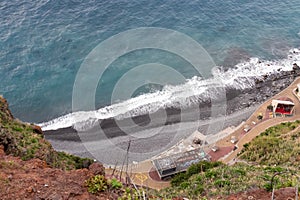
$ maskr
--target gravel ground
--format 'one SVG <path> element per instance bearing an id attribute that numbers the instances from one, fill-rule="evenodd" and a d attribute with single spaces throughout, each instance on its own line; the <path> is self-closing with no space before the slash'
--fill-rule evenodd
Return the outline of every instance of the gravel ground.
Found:
<path id="1" fill-rule="evenodd" d="M 229 126 L 236 126 L 249 117 L 261 103 L 286 88 L 295 78 L 300 72 L 296 72 L 286 72 L 280 75 L 268 75 L 261 80 L 257 80 L 253 88 L 240 91 L 232 89 L 227 89 L 226 94 L 226 102 L 221 102 L 220 104 L 216 104 L 213 110 L 205 104 L 201 104 L 197 106 L 182 110 L 171 108 L 164 110 L 160 110 L 154 114 L 136 117 L 131 119 L 126 119 L 118 121 L 111 119 L 104 120 L 99 122 L 99 126 L 84 132 L 78 132 L 71 128 L 66 128 L 53 131 L 45 131 L 45 138 L 50 141 L 55 149 L 61 151 L 65 151 L 76 155 L 94 158 L 106 164 L 121 164 L 124 160 L 130 139 L 130 145 L 129 162 L 145 160 L 166 150 L 177 143 L 180 140 L 187 137 L 197 129 L 204 135 L 215 134 Z"/>

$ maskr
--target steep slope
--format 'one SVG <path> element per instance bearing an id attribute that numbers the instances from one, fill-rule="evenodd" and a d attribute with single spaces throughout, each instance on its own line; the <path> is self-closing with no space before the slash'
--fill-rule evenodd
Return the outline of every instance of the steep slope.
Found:
<path id="1" fill-rule="evenodd" d="M 42 131 L 38 126 L 31 124 L 21 122 L 13 117 L 8 107 L 8 103 L 4 98 L 0 96 L 0 193 L 1 199 L 104 199 L 113 194 L 105 192 L 94 195 L 89 193 L 84 182 L 95 175 L 105 175 L 104 167 L 99 163 L 95 163 L 90 159 L 77 157 L 63 152 L 57 152 L 52 148 L 51 144 L 44 139 Z"/>
<path id="2" fill-rule="evenodd" d="M 85 168 L 89 166 L 93 161 L 91 159 L 83 158 L 67 154 L 63 152 L 57 152 L 54 150 L 49 142 L 45 140 L 42 131 L 38 126 L 31 124 L 21 122 L 13 117 L 13 116 L 8 108 L 8 104 L 6 100 L 2 97 L 0 97 L 0 145 L 3 145 L 5 153 L 20 157 L 24 160 L 28 160 L 34 158 L 38 158 L 46 162 L 50 166 L 62 169 L 76 169 Z"/>

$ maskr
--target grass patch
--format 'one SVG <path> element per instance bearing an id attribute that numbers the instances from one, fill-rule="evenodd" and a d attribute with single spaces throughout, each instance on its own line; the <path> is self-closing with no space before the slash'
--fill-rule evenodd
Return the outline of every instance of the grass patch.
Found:
<path id="1" fill-rule="evenodd" d="M 300 144 L 299 140 L 300 136 L 300 132 L 290 132 L 295 129 L 300 125 L 300 121 L 292 122 L 282 123 L 276 126 L 269 128 L 263 132 L 249 143 L 245 144 L 244 147 L 239 155 L 239 157 L 248 161 L 255 162 L 261 165 L 266 165 L 270 166 L 279 165 L 285 166 L 294 167 L 299 169 L 300 163 Z"/>
<path id="2" fill-rule="evenodd" d="M 227 195 L 244 191 L 253 188 L 258 188 L 269 189 L 271 178 L 275 172 L 282 172 L 287 170 L 279 167 L 272 167 L 252 166 L 242 163 L 231 166 L 215 164 L 217 166 L 194 174 L 188 178 L 186 178 L 187 172 L 175 176 L 172 180 L 172 186 L 156 193 L 157 197 L 171 199 L 177 197 L 185 197 L 191 199 L 201 199 L 206 197 L 212 198 L 217 195 Z M 278 188 L 295 186 L 297 178 L 289 173 L 277 177 L 275 187 Z M 179 181 L 183 176 L 184 178 Z"/>

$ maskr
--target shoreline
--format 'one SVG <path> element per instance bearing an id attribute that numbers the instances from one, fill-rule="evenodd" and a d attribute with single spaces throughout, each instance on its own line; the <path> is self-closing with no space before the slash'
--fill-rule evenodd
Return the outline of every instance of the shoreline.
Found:
<path id="1" fill-rule="evenodd" d="M 231 89 L 227 89 L 226 115 L 216 116 L 213 118 L 207 118 L 211 112 L 210 106 L 200 107 L 201 110 L 200 117 L 198 112 L 194 112 L 194 107 L 181 111 L 177 109 L 171 109 L 167 110 L 167 116 L 160 114 L 163 110 L 153 114 L 141 116 L 135 118 L 120 120 L 111 119 L 99 121 L 99 125 L 84 132 L 78 132 L 71 127 L 50 131 L 45 131 L 45 138 L 50 141 L 56 150 L 63 151 L 80 156 L 95 158 L 101 162 L 107 164 L 115 164 L 123 161 L 128 145 L 128 141 L 131 140 L 129 156 L 129 162 L 139 162 L 153 157 L 169 149 L 181 140 L 188 137 L 196 130 L 200 131 L 203 135 L 214 135 L 226 128 L 232 126 L 237 126 L 244 120 L 248 119 L 257 108 L 270 97 L 274 96 L 290 85 L 300 73 L 300 69 L 288 72 L 282 72 L 280 75 L 276 74 L 267 75 L 261 80 L 257 80 L 253 88 L 242 91 Z M 184 116 L 184 120 L 178 120 L 182 116 Z M 136 124 L 129 124 L 132 120 Z M 148 126 L 149 120 L 152 124 Z M 124 125 L 119 128 L 119 124 Z M 168 117 L 166 119 L 161 117 Z M 193 120 L 200 118 L 200 120 Z"/>
<path id="2" fill-rule="evenodd" d="M 204 120 L 193 122 L 187 122 L 179 124 L 174 124 L 166 126 L 162 133 L 163 134 L 155 135 L 149 138 L 140 138 L 132 142 L 131 152 L 129 155 L 129 162 L 139 162 L 147 160 L 167 150 L 183 139 L 184 139 L 193 133 L 197 128 L 201 130 L 206 130 L 211 123 L 225 122 L 223 128 L 230 126 L 236 126 L 249 117 L 258 106 L 252 106 L 248 108 L 240 110 L 224 117 L 221 117 L 209 120 Z M 93 142 L 87 142 L 84 146 L 80 141 L 80 137 L 73 132 L 70 132 L 70 129 L 64 129 L 62 135 L 56 132 L 53 135 L 45 134 L 46 139 L 51 143 L 56 150 L 63 151 L 80 156 L 95 158 L 92 154 L 95 154 L 101 152 L 101 160 L 98 160 L 107 166 L 114 165 L 119 159 L 119 164 L 123 161 L 125 154 L 125 150 L 128 144 L 128 136 L 123 136 L 115 137 L 108 140 L 103 138 L 103 141 L 98 141 L 93 144 Z M 86 148 L 85 145 L 91 145 L 92 147 L 97 143 L 97 149 L 91 154 Z M 138 132 L 130 136 L 141 135 L 146 135 L 152 130 L 146 130 Z M 172 130 L 177 129 L 181 134 L 174 136 L 172 134 Z M 167 146 L 161 147 L 162 144 L 166 144 Z M 158 148 L 162 148 L 158 151 L 154 151 Z M 98 147 L 100 144 L 102 148 Z"/>
<path id="3" fill-rule="evenodd" d="M 272 100 L 282 96 L 284 94 L 288 93 L 287 91 L 291 92 L 290 96 L 294 97 L 295 105 L 297 105 L 300 101 L 300 97 L 295 92 L 297 85 L 300 81 L 300 77 L 298 77 L 286 88 L 277 94 L 271 97 L 264 102 L 257 106 L 256 107 L 251 115 L 244 121 L 235 126 L 227 126 L 221 131 L 213 135 L 214 136 L 220 137 L 215 140 L 210 138 L 212 135 L 204 135 L 200 132 L 198 130 L 196 131 L 185 139 L 180 141 L 175 145 L 166 151 L 161 153 L 162 154 L 152 157 L 155 159 L 166 156 L 170 154 L 183 153 L 181 152 L 192 150 L 199 148 L 204 148 L 207 153 L 209 152 L 211 148 L 215 145 L 219 147 L 240 146 L 240 141 L 234 144 L 230 143 L 230 137 L 232 136 L 243 139 L 243 137 L 251 135 L 252 130 L 251 129 L 269 122 L 272 120 L 276 123 L 270 123 L 272 124 L 276 124 L 298 119 L 300 115 L 296 113 L 293 117 L 289 118 L 286 117 L 270 118 L 269 117 L 263 120 L 257 120 L 258 113 L 262 113 L 267 110 L 267 106 L 270 105 Z M 235 154 L 233 150 L 230 153 L 225 155 L 218 159 L 227 163 L 233 160 L 228 160 L 232 153 Z M 199 145 L 193 144 L 193 138 L 198 138 L 202 140 L 207 142 L 207 144 Z M 251 127 L 250 132 L 243 132 L 244 126 L 247 125 Z M 178 152 L 174 152 L 174 149 L 178 148 L 180 145 L 183 150 Z M 241 135 L 237 135 L 238 132 Z M 270 125 L 266 127 L 273 126 Z"/>

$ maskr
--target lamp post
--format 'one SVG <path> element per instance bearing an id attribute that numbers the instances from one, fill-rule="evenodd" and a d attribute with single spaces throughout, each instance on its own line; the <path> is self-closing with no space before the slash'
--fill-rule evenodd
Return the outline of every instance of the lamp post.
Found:
<path id="1" fill-rule="evenodd" d="M 295 190 L 296 196 L 295 200 L 298 200 L 298 195 L 299 197 L 298 193 L 299 183 L 300 177 L 298 176 L 297 178 L 296 191 Z"/>
<path id="2" fill-rule="evenodd" d="M 274 173 L 274 174 L 271 179 L 271 183 L 272 193 L 271 200 L 274 200 L 274 193 L 275 191 L 274 185 L 273 181 L 274 183 L 274 178 L 278 175 L 285 173 L 287 172 L 278 172 Z"/>
<path id="3" fill-rule="evenodd" d="M 273 181 L 274 183 L 274 178 L 278 175 L 280 175 L 284 173 L 288 173 L 291 171 L 285 171 L 283 172 L 278 172 L 274 173 L 274 174 L 271 179 L 271 183 L 272 193 L 271 200 L 274 200 L 274 194 L 275 190 L 274 185 Z M 296 198 L 294 199 L 298 200 L 298 190 L 300 177 L 296 175 L 297 176 L 297 181 L 295 195 L 296 193 Z M 296 174 L 294 174 L 291 172 L 293 176 L 294 175 Z"/>

